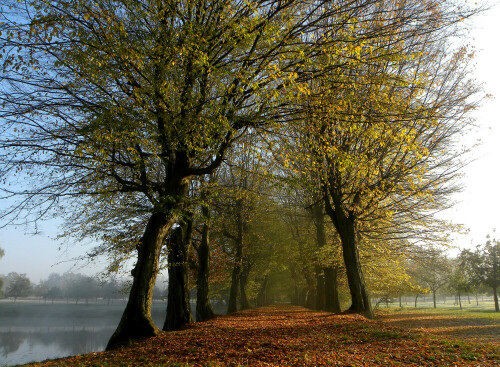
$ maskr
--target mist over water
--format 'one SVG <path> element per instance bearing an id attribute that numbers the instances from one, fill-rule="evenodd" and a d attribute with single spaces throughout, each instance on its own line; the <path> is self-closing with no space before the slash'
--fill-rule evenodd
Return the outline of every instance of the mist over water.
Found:
<path id="1" fill-rule="evenodd" d="M 108 305 L 105 300 L 98 303 L 80 304 L 60 302 L 55 303 L 21 302 L 4 301 L 0 303 L 0 366 L 7 366 L 70 356 L 104 350 L 109 339 L 117 326 L 127 302 L 115 300 Z M 153 301 L 152 316 L 156 325 L 161 328 L 164 321 L 167 303 L 163 301 Z M 196 305 L 192 304 L 193 312 Z"/>

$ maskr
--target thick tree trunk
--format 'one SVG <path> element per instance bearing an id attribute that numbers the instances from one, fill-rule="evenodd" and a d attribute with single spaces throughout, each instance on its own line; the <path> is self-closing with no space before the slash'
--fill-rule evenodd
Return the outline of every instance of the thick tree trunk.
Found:
<path id="1" fill-rule="evenodd" d="M 167 245 L 168 251 L 168 272 L 169 276 L 168 289 L 168 299 L 166 317 L 163 330 L 167 331 L 178 330 L 189 323 L 193 322 L 189 301 L 188 278 L 188 251 L 190 246 L 192 231 L 192 221 L 190 220 L 186 223 L 184 223 L 175 229 Z"/>
<path id="2" fill-rule="evenodd" d="M 111 337 L 106 348 L 108 350 L 126 345 L 135 340 L 156 335 L 158 331 L 152 320 L 150 315 L 153 290 L 159 266 L 159 258 L 164 239 L 175 221 L 175 217 L 167 215 L 163 213 L 153 213 L 150 218 L 140 242 L 137 247 L 138 253 L 138 258 L 135 267 L 132 272 L 133 278 L 132 286 L 127 304 L 117 329 Z"/>
<path id="3" fill-rule="evenodd" d="M 418 294 L 418 292 L 415 296 L 414 308 L 415 307 L 416 309 L 417 305 Z"/>
<path id="4" fill-rule="evenodd" d="M 196 318 L 197 322 L 208 320 L 214 316 L 214 312 L 209 300 L 209 264 L 210 260 L 209 239 L 209 227 L 207 223 L 205 223 L 202 230 L 202 237 L 200 245 L 197 249 L 198 259 L 197 295 L 196 314 Z M 208 209 L 204 214 L 206 218 L 207 216 Z"/>
<path id="5" fill-rule="evenodd" d="M 349 310 L 358 313 L 362 314 L 366 317 L 373 319 L 374 315 L 366 287 L 359 257 L 358 244 L 359 240 L 356 225 L 356 220 L 354 214 L 350 213 L 346 215 L 338 197 L 333 197 L 334 208 L 331 207 L 330 203 L 326 198 L 325 203 L 326 210 L 338 232 L 341 239 L 345 268 L 352 301 Z"/>
<path id="6" fill-rule="evenodd" d="M 247 297 L 245 288 L 247 283 L 250 270 L 250 266 L 247 261 L 246 261 L 244 265 L 242 266 L 242 270 L 240 276 L 240 309 L 243 310 L 250 308 L 249 302 Z"/>
<path id="7" fill-rule="evenodd" d="M 436 292 L 437 291 L 433 290 L 433 304 L 434 308 L 437 308 L 436 301 Z"/>
<path id="8" fill-rule="evenodd" d="M 326 298 L 325 303 L 325 310 L 329 312 L 340 313 L 341 311 L 339 299 L 338 286 L 338 275 L 339 271 L 336 267 L 330 266 L 324 270 L 325 272 L 325 294 Z"/>
<path id="9" fill-rule="evenodd" d="M 354 221 L 348 220 L 342 228 L 343 236 L 341 234 L 342 242 L 343 254 L 352 302 L 350 309 L 351 310 L 362 314 L 369 318 L 373 318 L 373 313 L 363 275 L 359 258 L 357 234 L 356 234 Z"/>
<path id="10" fill-rule="evenodd" d="M 325 310 L 326 306 L 325 282 L 325 277 L 322 269 L 318 266 L 316 269 L 316 284 L 315 305 L 315 309 L 318 310 Z"/>
<path id="11" fill-rule="evenodd" d="M 239 255 L 240 261 L 235 263 L 233 268 L 231 284 L 229 296 L 227 313 L 237 312 L 237 306 L 238 290 L 240 281 L 241 269 L 241 249 L 242 248 L 238 247 L 239 251 Z M 236 256 L 238 259 L 238 251 Z"/>

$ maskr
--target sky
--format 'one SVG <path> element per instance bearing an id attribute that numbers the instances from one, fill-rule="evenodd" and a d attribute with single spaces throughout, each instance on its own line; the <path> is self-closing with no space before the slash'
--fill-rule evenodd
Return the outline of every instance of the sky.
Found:
<path id="1" fill-rule="evenodd" d="M 480 145 L 475 148 L 472 156 L 473 160 L 463 171 L 464 176 L 463 181 L 465 187 L 464 191 L 454 196 L 457 203 L 453 208 L 444 213 L 444 217 L 464 225 L 470 232 L 466 235 L 458 235 L 454 237 L 454 245 L 464 248 L 470 248 L 485 242 L 486 234 L 492 234 L 495 228 L 500 231 L 500 193 L 498 189 L 500 181 L 500 69 L 498 65 L 500 54 L 500 44 L 498 39 L 500 35 L 500 4 L 477 17 L 474 22 L 474 26 L 469 43 L 474 46 L 476 53 L 475 64 L 473 70 L 476 80 L 484 87 L 484 92 L 493 96 L 483 101 L 479 109 L 474 114 L 477 126 L 468 136 L 464 137 L 465 144 L 473 144 L 479 141 Z"/>
<path id="2" fill-rule="evenodd" d="M 482 84 L 485 92 L 495 96 L 483 102 L 481 107 L 475 114 L 477 127 L 463 139 L 465 144 L 472 144 L 481 141 L 481 145 L 474 149 L 473 162 L 463 169 L 465 190 L 454 197 L 457 202 L 455 206 L 441 215 L 445 218 L 463 224 L 469 231 L 467 235 L 454 235 L 452 244 L 460 248 L 470 248 L 484 242 L 487 234 L 492 233 L 494 228 L 500 229 L 500 192 L 498 188 L 500 184 L 500 71 L 498 65 L 500 57 L 500 4 L 475 18 L 473 30 L 468 41 L 476 50 L 476 59 L 473 71 L 478 83 Z M 104 262 L 92 265 L 76 264 L 72 259 L 83 254 L 91 248 L 93 244 L 65 244 L 54 239 L 57 235 L 57 222 L 52 221 L 40 225 L 41 233 L 36 235 L 26 234 L 24 228 L 16 228 L 0 229 L 0 247 L 5 250 L 5 256 L 0 259 L 0 274 L 7 274 L 11 272 L 26 273 L 31 280 L 37 283 L 53 272 L 63 273 L 69 271 L 92 275 L 104 269 Z"/>

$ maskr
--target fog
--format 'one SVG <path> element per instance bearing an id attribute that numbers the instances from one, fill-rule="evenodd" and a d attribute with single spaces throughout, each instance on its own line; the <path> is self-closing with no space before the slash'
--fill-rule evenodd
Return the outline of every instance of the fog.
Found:
<path id="1" fill-rule="evenodd" d="M 100 351 L 104 350 L 109 339 L 116 327 L 126 304 L 125 300 L 113 300 L 108 304 L 107 300 L 92 301 L 76 304 L 74 300 L 58 300 L 53 303 L 40 300 L 20 300 L 16 301 L 4 299 L 0 301 L 0 366 L 8 366 L 42 360 Z M 156 325 L 161 328 L 164 321 L 167 303 L 161 300 L 154 300 L 152 308 L 152 316 Z M 194 315 L 195 304 L 191 304 Z M 224 311 L 219 307 L 219 312 Z"/>

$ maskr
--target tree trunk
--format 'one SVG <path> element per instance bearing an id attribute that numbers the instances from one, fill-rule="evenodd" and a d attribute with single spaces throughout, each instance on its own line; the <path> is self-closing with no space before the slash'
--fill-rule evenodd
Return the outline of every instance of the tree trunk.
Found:
<path id="1" fill-rule="evenodd" d="M 316 230 L 316 244 L 319 250 L 320 249 L 326 246 L 326 234 L 324 224 L 324 213 L 323 208 L 319 202 L 311 206 L 312 217 Z M 321 266 L 317 265 L 315 270 L 316 276 L 316 284 L 315 305 L 315 309 L 320 310 L 325 310 L 326 308 L 325 277 L 324 270 Z"/>
<path id="2" fill-rule="evenodd" d="M 498 300 L 497 286 L 493 287 L 493 292 L 495 307 L 495 312 L 500 312 L 499 299 Z"/>
<path id="3" fill-rule="evenodd" d="M 188 324 L 193 322 L 189 300 L 188 277 L 188 253 L 190 245 L 192 232 L 192 220 L 188 220 L 187 222 L 182 224 L 174 230 L 167 246 L 168 250 L 168 275 L 169 273 L 167 311 L 165 322 L 163 326 L 164 331 L 178 330 Z"/>
<path id="4" fill-rule="evenodd" d="M 460 309 L 462 309 L 461 299 L 461 295 L 462 294 L 458 293 L 458 300 Z"/>
<path id="5" fill-rule="evenodd" d="M 325 310 L 329 312 L 340 313 L 341 311 L 339 298 L 338 287 L 338 277 L 339 271 L 337 267 L 331 266 L 325 269 L 325 294 L 326 298 L 325 303 Z"/>
<path id="6" fill-rule="evenodd" d="M 242 267 L 242 268 L 240 276 L 240 309 L 243 310 L 250 308 L 249 302 L 245 290 L 250 270 L 250 266 L 247 260 L 245 263 Z"/>
<path id="7" fill-rule="evenodd" d="M 237 312 L 237 305 L 238 291 L 240 279 L 240 272 L 241 268 L 240 264 L 235 264 L 233 268 L 232 275 L 229 297 L 228 302 L 228 306 L 227 313 Z"/>
<path id="8" fill-rule="evenodd" d="M 346 215 L 338 197 L 334 197 L 334 210 L 330 205 L 329 201 L 325 199 L 325 205 L 327 209 L 327 213 L 330 217 L 340 236 L 342 245 L 343 256 L 351 297 L 352 303 L 349 309 L 351 311 L 362 314 L 366 317 L 373 319 L 374 317 L 372 308 L 366 287 L 359 257 L 358 244 L 359 240 L 356 225 L 356 220 L 353 213 Z"/>
<path id="9" fill-rule="evenodd" d="M 209 300 L 209 264 L 210 260 L 209 237 L 209 229 L 208 220 L 209 210 L 205 208 L 202 209 L 207 222 L 203 225 L 201 242 L 197 249 L 198 259 L 197 295 L 196 314 L 196 318 L 197 322 L 206 321 L 214 316 L 214 312 Z"/>
<path id="10" fill-rule="evenodd" d="M 292 304 L 294 305 L 298 305 L 303 306 L 302 301 L 300 295 L 297 278 L 297 274 L 296 270 L 294 266 L 291 266 L 290 269 L 291 278 L 293 282 L 293 294 L 291 298 L 292 300 Z"/>
<path id="11" fill-rule="evenodd" d="M 418 295 L 417 293 L 415 297 L 415 302 L 414 307 L 416 308 L 417 307 L 417 303 Z"/>
<path id="12" fill-rule="evenodd" d="M 318 310 L 325 310 L 326 305 L 325 282 L 325 277 L 323 271 L 318 265 L 316 268 L 316 284 L 315 305 L 315 309 Z"/>
<path id="13" fill-rule="evenodd" d="M 259 292 L 257 296 L 257 306 L 259 306 L 259 307 L 267 305 L 267 291 L 268 275 L 265 275 L 264 279 L 259 290 Z"/>
<path id="14" fill-rule="evenodd" d="M 437 308 L 436 301 L 436 292 L 437 291 L 433 290 L 433 305 L 435 310 Z"/>
<path id="15" fill-rule="evenodd" d="M 399 299 L 399 307 L 402 308 L 402 298 L 400 294 Z"/>
<path id="16" fill-rule="evenodd" d="M 308 283 L 307 281 L 307 285 L 305 293 L 305 305 L 307 308 L 312 309 L 315 307 L 316 303 L 315 296 L 316 298 L 316 290 L 314 284 L 314 278 L 312 278 Z"/>
<path id="17" fill-rule="evenodd" d="M 137 263 L 132 271 L 133 281 L 128 301 L 118 326 L 108 343 L 106 349 L 109 350 L 126 345 L 135 340 L 156 335 L 158 331 L 150 316 L 153 290 L 159 266 L 159 259 L 161 250 L 165 237 L 175 221 L 176 217 L 166 215 L 163 213 L 153 213 L 148 222 L 140 242 L 137 247 L 138 253 Z"/>
<path id="18" fill-rule="evenodd" d="M 238 201 L 237 206 L 237 218 L 236 222 L 237 226 L 237 235 L 235 239 L 235 251 L 234 264 L 232 274 L 231 284 L 228 305 L 227 313 L 237 312 L 237 305 L 238 291 L 240 284 L 241 269 L 242 263 L 243 239 L 243 228 L 242 207 L 242 203 Z"/>

